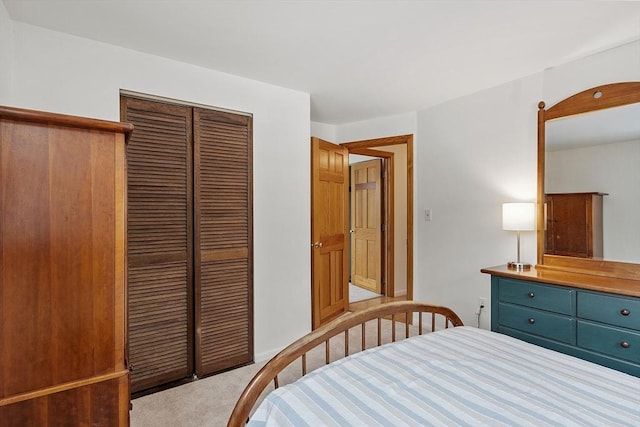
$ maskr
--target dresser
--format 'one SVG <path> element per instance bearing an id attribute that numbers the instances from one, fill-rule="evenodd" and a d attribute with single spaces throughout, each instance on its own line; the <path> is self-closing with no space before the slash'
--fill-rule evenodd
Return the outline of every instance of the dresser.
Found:
<path id="1" fill-rule="evenodd" d="M 482 269 L 483 273 L 491 274 L 491 329 L 529 342 L 616 369 L 640 377 L 640 283 L 634 280 L 614 279 L 584 274 L 537 270 L 522 272 L 511 271 L 505 266 Z"/>
<path id="2" fill-rule="evenodd" d="M 0 426 L 124 426 L 129 424 L 129 377 L 125 358 L 126 328 L 126 283 L 125 276 L 126 216 L 125 136 L 132 130 L 132 125 L 5 107 L 0 108 Z"/>

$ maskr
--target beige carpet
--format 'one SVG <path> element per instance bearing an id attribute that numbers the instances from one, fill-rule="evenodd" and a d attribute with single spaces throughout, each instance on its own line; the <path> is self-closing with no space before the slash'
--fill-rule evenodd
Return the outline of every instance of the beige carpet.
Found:
<path id="1" fill-rule="evenodd" d="M 263 364 L 254 364 L 166 390 L 132 400 L 131 427 L 178 427 L 225 426 L 237 399 L 248 382 Z"/>
<path id="2" fill-rule="evenodd" d="M 131 427 L 212 427 L 225 426 L 237 399 L 253 375 L 262 367 L 263 363 L 240 368 L 196 381 L 177 387 L 132 400 Z M 325 346 L 321 346 L 308 353 L 307 361 L 309 371 L 325 364 Z M 279 384 L 283 385 L 293 381 L 299 376 L 301 368 L 299 363 L 295 362 L 279 376 Z M 344 355 L 344 334 L 331 339 L 331 361 L 340 358 Z M 361 329 L 357 327 L 350 330 L 349 339 L 349 354 L 361 351 Z M 374 347 L 377 339 L 377 321 L 367 323 L 366 340 L 366 348 Z M 382 343 L 391 342 L 391 321 L 383 321 Z M 396 323 L 396 339 L 404 338 L 405 328 L 404 324 Z M 411 336 L 416 335 L 415 328 L 412 328 Z"/>

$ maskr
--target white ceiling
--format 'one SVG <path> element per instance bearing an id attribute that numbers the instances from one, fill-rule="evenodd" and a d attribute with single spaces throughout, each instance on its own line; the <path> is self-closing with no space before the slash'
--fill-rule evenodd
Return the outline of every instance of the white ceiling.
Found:
<path id="1" fill-rule="evenodd" d="M 640 1 L 469 1 L 401 1 L 363 0 L 359 1 L 187 0 L 2 0 L 14 20 L 169 58 L 248 78 L 310 93 L 312 121 L 337 124 L 420 110 L 445 101 L 542 71 L 546 68 L 640 38 Z"/>

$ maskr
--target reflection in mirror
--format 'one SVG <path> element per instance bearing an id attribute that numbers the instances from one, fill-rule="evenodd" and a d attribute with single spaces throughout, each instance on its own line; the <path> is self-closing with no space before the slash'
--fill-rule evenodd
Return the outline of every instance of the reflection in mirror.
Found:
<path id="1" fill-rule="evenodd" d="M 538 268 L 605 276 L 621 280 L 625 279 L 640 280 L 640 211 L 639 206 L 640 170 L 640 81 L 606 84 L 579 92 L 546 109 L 545 102 L 539 102 L 538 121 L 538 163 L 537 222 Z M 553 246 L 557 241 L 548 242 L 547 237 L 557 239 L 557 235 L 551 233 L 547 236 L 546 229 L 557 224 L 544 219 L 554 214 L 548 210 L 557 208 L 556 202 L 544 204 L 551 193 L 582 193 L 585 199 L 592 199 L 591 214 L 598 216 L 597 199 L 601 198 L 602 207 L 603 249 L 600 254 L 589 248 L 582 254 L 574 254 L 572 248 L 565 253 L 555 252 L 545 252 L 545 246 Z M 561 219 L 567 224 L 573 224 L 573 211 L 567 210 L 566 217 Z M 586 200 L 582 209 L 583 220 L 588 217 Z M 593 230 L 592 225 L 587 225 L 586 230 Z"/>
<path id="2" fill-rule="evenodd" d="M 594 256 L 608 260 L 640 263 L 640 103 L 551 120 L 546 123 L 545 166 L 544 188 L 546 194 L 585 193 L 605 193 L 602 197 L 584 195 L 587 201 L 595 201 L 591 211 L 596 214 L 589 224 L 590 232 L 602 231 L 600 236 L 588 236 L 593 246 L 591 251 L 574 251 L 573 256 Z M 548 223 L 547 229 L 545 253 L 570 254 L 553 249 L 553 238 L 560 239 L 551 232 L 552 224 Z M 586 202 L 581 202 L 581 207 L 574 216 L 582 215 L 582 219 L 574 218 L 573 228 L 586 227 L 584 215 Z M 556 197 L 555 207 L 568 206 L 568 202 L 559 203 Z M 558 199 L 577 201 L 577 195 L 571 198 Z M 557 211 L 555 222 L 563 217 Z M 601 202 L 600 211 L 596 208 Z"/>

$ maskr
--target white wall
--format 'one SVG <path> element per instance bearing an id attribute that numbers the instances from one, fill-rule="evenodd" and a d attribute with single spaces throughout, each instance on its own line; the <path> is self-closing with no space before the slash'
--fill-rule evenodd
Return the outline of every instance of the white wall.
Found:
<path id="1" fill-rule="evenodd" d="M 311 122 L 310 133 L 311 131 L 311 136 L 317 137 L 326 141 L 331 142 L 337 142 L 336 129 L 335 125 L 326 124 L 318 122 Z"/>
<path id="2" fill-rule="evenodd" d="M 640 39 L 569 63 L 550 68 L 544 71 L 544 99 L 547 109 L 567 97 L 587 89 L 600 85 L 617 82 L 632 81 L 640 81 Z"/>
<path id="3" fill-rule="evenodd" d="M 638 214 L 640 210 L 640 140 L 632 141 L 565 150 L 547 152 L 545 160 L 546 169 L 545 174 L 546 179 L 545 188 L 546 193 L 583 192 L 603 192 L 609 194 L 603 197 L 603 258 L 610 260 L 640 263 L 640 231 Z"/>
<path id="4" fill-rule="evenodd" d="M 619 81 L 640 81 L 640 40 L 601 53 L 542 71 L 538 74 L 418 112 L 417 172 L 417 253 L 415 298 L 449 306 L 458 312 L 466 324 L 475 324 L 477 297 L 490 296 L 490 281 L 488 276 L 479 273 L 480 268 L 503 264 L 515 257 L 515 235 L 501 230 L 501 203 L 511 201 L 535 201 L 537 164 L 537 102 L 543 99 L 548 107 L 573 94 L 597 85 Z M 524 261 L 536 263 L 536 237 L 534 233 L 522 233 L 522 257 Z M 432 208 L 434 219 L 430 222 L 420 221 L 425 208 Z M 486 310 L 481 319 L 481 327 L 490 328 L 490 310 Z"/>
<path id="5" fill-rule="evenodd" d="M 13 64 L 12 65 L 13 47 L 13 23 L 10 18 L 3 1 L 0 1 L 0 105 L 7 105 L 11 103 L 10 96 L 10 89 L 11 85 Z"/>
<path id="6" fill-rule="evenodd" d="M 490 298 L 490 276 L 480 273 L 481 268 L 505 264 L 516 259 L 516 233 L 501 230 L 502 202 L 536 201 L 537 175 L 536 137 L 537 133 L 537 102 L 542 94 L 542 72 L 535 75 L 461 98 L 418 112 L 418 131 L 421 139 L 417 145 L 417 199 L 416 203 L 417 233 L 416 239 L 417 253 L 416 274 L 414 299 L 451 307 L 458 313 L 465 324 L 476 325 L 475 311 L 479 297 Z M 521 245 L 522 261 L 536 263 L 536 235 L 532 232 L 523 232 Z M 490 303 L 481 317 L 481 328 L 490 328 Z M 432 221 L 426 223 L 423 213 L 426 208 L 432 209 Z"/>
<path id="7" fill-rule="evenodd" d="M 341 143 L 355 141 L 410 134 L 414 134 L 414 143 L 417 135 L 417 117 L 415 112 L 408 113 L 368 120 L 338 125 L 336 127 L 336 142 Z"/>
<path id="8" fill-rule="evenodd" d="M 14 35 L 12 103 L 16 106 L 119 121 L 119 90 L 124 89 L 234 110 L 253 113 L 254 191 L 254 287 L 255 309 L 254 326 L 256 359 L 261 359 L 310 330 L 310 261 L 308 248 L 310 231 L 309 163 L 310 101 L 308 94 L 278 87 L 126 49 L 14 22 Z"/>

